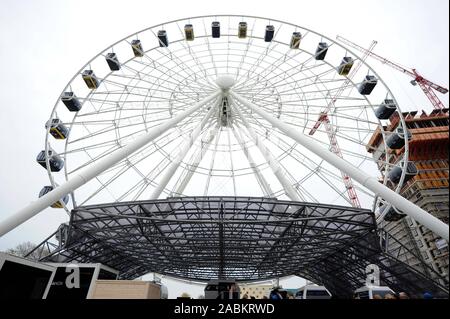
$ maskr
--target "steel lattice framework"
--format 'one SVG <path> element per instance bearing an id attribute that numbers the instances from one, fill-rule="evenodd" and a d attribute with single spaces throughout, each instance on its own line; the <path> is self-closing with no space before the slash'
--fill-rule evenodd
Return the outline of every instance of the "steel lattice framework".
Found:
<path id="1" fill-rule="evenodd" d="M 397 194 L 404 183 L 408 166 L 408 136 L 400 107 L 386 84 L 364 60 L 339 43 L 310 29 L 282 21 L 251 16 L 220 15 L 195 17 L 176 20 L 141 30 L 113 44 L 94 57 L 80 69 L 66 86 L 56 102 L 46 126 L 47 132 L 43 157 L 38 161 L 47 171 L 51 185 L 42 188 L 42 197 L 0 223 L 0 237 L 49 206 L 62 207 L 68 212 L 81 206 L 113 202 L 126 202 L 177 196 L 234 196 L 273 197 L 297 201 L 370 208 L 378 214 L 380 205 L 393 205 L 448 241 L 448 226 Z M 386 109 L 388 105 L 399 122 L 396 132 L 388 131 L 387 118 L 376 114 L 379 109 Z M 369 142 L 374 133 L 380 137 L 382 146 L 372 150 Z M 404 156 L 398 161 L 393 156 L 392 149 L 404 148 Z M 327 119 L 325 125 L 319 125 L 325 113 Z M 399 179 L 389 177 L 400 173 Z M 220 31 L 214 28 L 219 23 Z"/>
<path id="2" fill-rule="evenodd" d="M 448 226 L 398 194 L 404 182 L 408 165 L 408 136 L 400 107 L 386 84 L 364 60 L 339 43 L 310 29 L 282 21 L 250 16 L 221 15 L 186 18 L 147 28 L 114 43 L 87 62 L 68 83 L 55 104 L 48 122 L 42 166 L 46 168 L 51 184 L 50 191 L 0 224 L 0 237 L 49 206 L 63 207 L 70 216 L 70 223 L 56 231 L 59 244 L 53 244 L 52 236 L 38 247 L 50 254 L 43 259 L 64 262 L 100 262 L 120 271 L 122 278 L 133 278 L 152 272 L 188 279 L 205 281 L 214 278 L 233 278 L 240 281 L 264 280 L 295 274 L 326 285 L 335 295 L 348 297 L 354 289 L 364 284 L 367 264 L 379 264 L 384 284 L 417 295 L 426 289 L 439 294 L 448 290 L 382 251 L 374 219 L 381 204 L 393 205 L 448 241 Z M 387 119 L 376 115 L 379 107 L 392 106 L 402 132 L 389 132 Z M 372 149 L 369 142 L 374 133 L 379 135 L 382 147 Z M 404 156 L 397 162 L 390 148 L 403 148 Z M 394 169 L 401 172 L 398 182 L 387 177 Z M 59 169 L 51 166 L 55 155 L 59 155 Z M 377 87 L 366 90 L 375 78 Z M 325 113 L 327 121 L 319 125 Z"/>
<path id="3" fill-rule="evenodd" d="M 337 296 L 349 297 L 354 290 L 365 283 L 365 267 L 370 264 L 377 264 L 381 268 L 383 281 L 392 287 L 407 291 L 413 295 L 418 295 L 424 288 L 442 294 L 445 289 L 395 259 L 381 252 L 377 235 L 374 214 L 369 210 L 338 206 L 285 201 L 267 198 L 233 197 L 188 197 L 80 207 L 72 211 L 70 224 L 58 237 L 62 245 L 45 257 L 45 261 L 72 262 L 99 262 L 121 271 L 121 278 L 132 279 L 151 272 L 187 279 L 205 281 L 214 278 L 231 278 L 241 281 L 254 281 L 286 276 L 295 274 L 327 285 Z"/>

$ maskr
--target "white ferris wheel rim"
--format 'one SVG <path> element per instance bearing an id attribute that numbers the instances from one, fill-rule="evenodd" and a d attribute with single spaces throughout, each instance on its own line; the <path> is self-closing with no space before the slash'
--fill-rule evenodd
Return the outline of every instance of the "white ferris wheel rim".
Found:
<path id="1" fill-rule="evenodd" d="M 361 58 L 351 50 L 347 48 L 335 41 L 321 34 L 307 28 L 279 20 L 253 16 L 229 15 L 208 15 L 206 16 L 201 16 L 179 19 L 164 23 L 155 25 L 134 33 L 116 42 L 100 52 L 90 60 L 76 73 L 63 90 L 62 93 L 68 90 L 71 86 L 71 85 L 84 69 L 91 65 L 91 63 L 100 57 L 106 52 L 112 49 L 116 45 L 142 33 L 162 26 L 166 26 L 170 24 L 197 19 L 214 18 L 239 18 L 244 19 L 249 18 L 259 20 L 275 22 L 304 30 L 312 33 L 319 37 L 328 41 L 346 51 L 359 60 L 372 74 L 376 76 L 387 92 L 387 95 L 395 101 L 395 97 L 383 80 L 365 61 L 361 61 Z M 406 128 L 406 125 L 399 105 L 397 103 L 397 108 L 400 118 L 400 125 Z M 50 119 L 54 118 L 57 113 L 57 107 L 61 104 L 58 97 L 57 103 L 56 102 L 51 114 Z M 53 176 L 53 174 L 48 167 L 47 171 L 51 182 L 54 187 L 58 185 Z M 45 144 L 47 151 L 50 147 L 49 132 L 47 132 Z M 408 141 L 405 139 L 405 160 L 407 160 L 408 152 Z M 405 175 L 406 166 L 403 166 L 402 182 Z M 401 181 L 395 190 L 398 192 L 402 183 Z M 225 79 L 225 75 L 218 78 L 219 82 Z M 65 168 L 66 180 L 67 178 L 67 165 Z M 355 88 L 357 84 L 351 81 L 352 84 Z M 384 131 L 382 131 L 383 139 L 384 141 Z M 373 107 L 369 100 L 369 104 Z M 385 177 L 384 183 L 386 183 L 386 179 Z M 74 121 L 76 116 L 75 114 Z"/>

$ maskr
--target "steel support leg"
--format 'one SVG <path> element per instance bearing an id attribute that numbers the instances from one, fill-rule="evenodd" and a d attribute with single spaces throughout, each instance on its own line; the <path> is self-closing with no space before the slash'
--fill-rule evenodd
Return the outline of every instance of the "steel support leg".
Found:
<path id="1" fill-rule="evenodd" d="M 244 143 L 241 136 L 240 135 L 240 127 L 236 126 L 238 130 L 236 130 L 233 125 L 232 130 L 234 135 L 236 139 L 242 148 L 244 153 L 246 156 L 251 168 L 255 175 L 260 185 L 263 192 L 264 196 L 269 197 L 273 194 L 272 190 L 264 177 L 261 173 L 257 166 L 256 168 L 255 162 L 252 157 Z"/>
<path id="2" fill-rule="evenodd" d="M 218 97 L 222 92 L 217 91 L 196 104 L 191 108 L 180 113 L 164 123 L 150 130 L 145 134 L 139 137 L 134 141 L 99 160 L 81 171 L 76 175 L 47 194 L 38 199 L 6 219 L 0 223 L 0 236 L 4 235 L 31 218 L 63 197 L 86 183 L 117 163 L 134 153 L 190 115 L 202 108 L 202 107 Z"/>
<path id="3" fill-rule="evenodd" d="M 449 226 L 432 215 L 403 197 L 379 182 L 379 181 L 328 150 L 324 148 L 313 139 L 303 134 L 297 129 L 274 117 L 256 105 L 247 100 L 238 94 L 230 90 L 230 95 L 245 107 L 254 112 L 263 118 L 288 136 L 338 169 L 344 172 L 365 187 L 381 197 L 412 218 L 446 240 L 449 241 Z"/>
<path id="4" fill-rule="evenodd" d="M 253 140 L 255 144 L 261 152 L 267 162 L 271 168 L 276 177 L 283 187 L 287 196 L 293 201 L 302 201 L 302 200 L 294 188 L 286 177 L 282 168 L 279 163 L 269 150 L 263 143 L 259 137 L 249 124 L 235 103 L 233 103 L 233 110 L 241 120 Z"/>
<path id="5" fill-rule="evenodd" d="M 211 108 L 205 116 L 201 122 L 192 132 L 189 138 L 189 142 L 186 142 L 174 160 L 165 171 L 163 176 L 157 187 L 155 188 L 150 197 L 150 199 L 158 199 L 161 194 L 164 190 L 181 163 L 181 162 L 191 148 L 197 138 L 200 134 L 203 128 L 214 112 L 218 109 L 216 103 L 215 107 L 211 107 Z"/>
<path id="6" fill-rule="evenodd" d="M 178 195 L 178 196 L 182 195 L 185 189 L 192 177 L 194 173 L 197 169 L 204 156 L 209 149 L 210 145 L 212 141 L 215 137 L 218 130 L 218 126 L 211 130 L 211 134 L 207 136 L 207 141 L 202 140 L 202 146 L 193 157 L 193 160 L 191 164 L 189 164 L 189 168 L 185 171 L 185 175 L 178 181 L 177 185 L 171 195 L 171 196 Z"/>

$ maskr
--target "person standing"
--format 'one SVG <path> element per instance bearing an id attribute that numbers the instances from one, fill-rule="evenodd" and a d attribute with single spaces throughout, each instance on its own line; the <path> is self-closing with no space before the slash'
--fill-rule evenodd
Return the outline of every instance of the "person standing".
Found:
<path id="1" fill-rule="evenodd" d="M 283 299 L 283 298 L 278 288 L 275 288 L 271 291 L 270 295 L 270 299 L 273 300 L 279 300 Z"/>
<path id="2" fill-rule="evenodd" d="M 410 299 L 409 295 L 405 292 L 400 292 L 399 295 L 399 299 Z"/>

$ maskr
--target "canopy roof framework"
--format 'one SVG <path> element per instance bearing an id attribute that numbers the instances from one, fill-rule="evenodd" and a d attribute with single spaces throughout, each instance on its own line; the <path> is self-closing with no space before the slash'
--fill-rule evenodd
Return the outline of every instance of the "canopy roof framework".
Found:
<path id="1" fill-rule="evenodd" d="M 189 197 L 97 205 L 80 207 L 72 211 L 70 224 L 64 228 L 64 234 L 57 235 L 61 244 L 42 260 L 64 262 L 100 262 L 120 271 L 121 278 L 132 279 L 151 272 L 198 281 L 205 281 L 216 278 L 231 278 L 241 281 L 255 281 L 293 275 L 297 275 L 326 285 L 338 296 L 349 297 L 354 290 L 365 284 L 365 267 L 370 264 L 377 264 L 382 271 L 382 281 L 391 286 L 417 295 L 425 289 L 443 294 L 445 289 L 381 251 L 376 230 L 374 214 L 369 210 L 329 205 L 295 202 L 266 198 L 234 197 Z M 53 240 L 49 239 L 40 246 L 45 248 Z"/>

